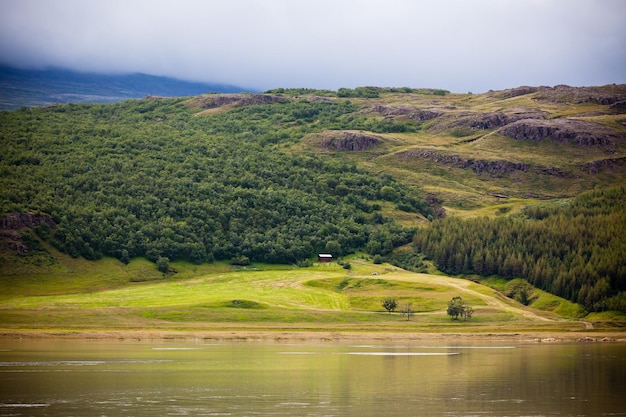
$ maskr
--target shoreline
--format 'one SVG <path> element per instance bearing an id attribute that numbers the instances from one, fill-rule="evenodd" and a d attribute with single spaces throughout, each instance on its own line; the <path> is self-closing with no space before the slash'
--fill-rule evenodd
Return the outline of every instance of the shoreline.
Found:
<path id="1" fill-rule="evenodd" d="M 2 330 L 0 334 L 0 341 L 5 340 L 28 339 L 32 340 L 41 339 L 132 341 L 193 342 L 202 341 L 225 342 L 261 342 L 336 343 L 353 341 L 396 342 L 456 340 L 457 341 L 504 341 L 526 343 L 626 343 L 626 333 L 620 332 L 545 332 L 485 333 L 402 333 L 370 332 L 311 331 L 198 331 L 106 330 L 101 331 L 95 330 Z"/>

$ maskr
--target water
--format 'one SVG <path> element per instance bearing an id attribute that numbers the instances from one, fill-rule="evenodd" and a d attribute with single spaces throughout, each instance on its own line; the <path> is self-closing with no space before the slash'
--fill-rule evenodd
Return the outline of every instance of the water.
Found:
<path id="1" fill-rule="evenodd" d="M 37 340 L 12 341 L 0 340 L 0 416 L 392 416 L 626 416 L 626 343 L 564 344 L 494 344 L 485 342 L 391 344 L 384 345 L 348 344 L 220 343 L 61 341 Z"/>

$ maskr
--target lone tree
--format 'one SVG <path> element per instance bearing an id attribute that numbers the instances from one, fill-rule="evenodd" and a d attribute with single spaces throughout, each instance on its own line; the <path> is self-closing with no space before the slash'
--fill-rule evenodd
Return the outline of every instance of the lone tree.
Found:
<path id="1" fill-rule="evenodd" d="M 395 310 L 397 306 L 397 300 L 394 298 L 385 298 L 382 302 L 382 306 L 387 310 L 389 314 Z"/>
<path id="2" fill-rule="evenodd" d="M 165 257 L 159 256 L 156 263 L 159 271 L 165 274 L 169 272 L 169 258 Z"/>
<path id="3" fill-rule="evenodd" d="M 406 315 L 408 321 L 410 318 L 413 314 L 414 316 L 414 311 L 412 309 L 412 302 L 407 302 L 401 307 L 401 311 L 403 316 Z"/>
<path id="4" fill-rule="evenodd" d="M 464 303 L 463 299 L 459 296 L 454 296 L 448 305 L 447 314 L 454 320 L 458 319 L 461 315 L 466 320 L 471 317 L 474 311 L 472 307 Z"/>

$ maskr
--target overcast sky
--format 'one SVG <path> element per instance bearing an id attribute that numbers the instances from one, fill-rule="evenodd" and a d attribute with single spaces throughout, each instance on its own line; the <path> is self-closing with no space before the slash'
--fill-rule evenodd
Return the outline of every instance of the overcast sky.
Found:
<path id="1" fill-rule="evenodd" d="M 369 85 L 443 88 L 456 92 L 481 92 L 527 85 L 600 85 L 626 82 L 626 0 L 231 0 L 0 0 L 0 63 L 29 67 L 55 66 L 96 72 L 141 72 L 197 81 L 226 83 L 261 90 L 279 87 L 339 88 Z"/>

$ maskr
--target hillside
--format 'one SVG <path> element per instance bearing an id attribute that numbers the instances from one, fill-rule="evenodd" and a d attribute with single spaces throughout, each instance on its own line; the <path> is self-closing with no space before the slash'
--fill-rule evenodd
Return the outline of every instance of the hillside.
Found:
<path id="1" fill-rule="evenodd" d="M 210 262 L 294 264 L 306 268 L 318 252 L 330 252 L 340 257 L 363 251 L 377 261 L 386 260 L 416 271 L 425 271 L 430 262 L 447 273 L 527 279 L 538 287 L 584 305 L 588 311 L 626 310 L 626 226 L 623 221 L 626 178 L 626 85 L 597 87 L 525 87 L 482 94 L 451 94 L 443 90 L 369 87 L 331 91 L 277 89 L 263 94 L 209 94 L 188 98 L 153 98 L 108 105 L 70 104 L 0 113 L 2 169 L 0 204 L 3 231 L 1 277 L 15 277 L 54 271 L 57 264 L 46 245 L 50 244 L 67 254 L 93 260 L 111 256 L 126 264 L 142 256 L 157 264 L 167 277 L 173 273 L 169 263 L 183 259 L 199 264 Z M 560 230 L 527 253 L 528 245 L 518 245 L 545 233 L 554 223 Z M 493 262 L 508 266 L 502 269 L 484 268 L 487 249 L 501 244 Z M 541 259 L 546 264 L 537 281 L 527 267 Z M 502 227 L 517 231 L 511 241 L 496 240 Z M 534 227 L 512 229 L 508 221 Z M 472 241 L 461 242 L 458 230 Z"/>
<path id="2" fill-rule="evenodd" d="M 242 88 L 228 85 L 193 82 L 189 82 L 171 78 L 138 73 L 130 74 L 111 74 L 85 73 L 62 69 L 29 70 L 0 66 L 0 110 L 13 110 L 24 106 L 29 107 L 65 103 L 113 103 L 131 99 L 143 98 L 149 96 L 163 96 L 168 97 L 191 96 L 209 92 L 232 93 L 247 91 Z"/>

